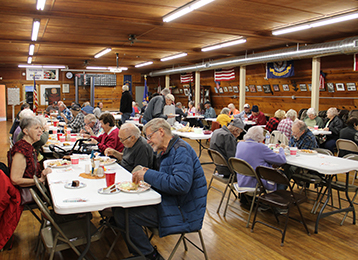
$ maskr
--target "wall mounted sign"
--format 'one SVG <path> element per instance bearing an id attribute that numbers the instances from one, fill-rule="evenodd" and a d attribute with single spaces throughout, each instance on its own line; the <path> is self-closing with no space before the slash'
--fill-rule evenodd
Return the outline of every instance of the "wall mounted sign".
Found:
<path id="1" fill-rule="evenodd" d="M 36 80 L 51 81 L 58 81 L 59 79 L 59 73 L 58 69 L 51 69 L 33 68 L 26 68 L 26 80 L 34 80 L 34 75 Z"/>

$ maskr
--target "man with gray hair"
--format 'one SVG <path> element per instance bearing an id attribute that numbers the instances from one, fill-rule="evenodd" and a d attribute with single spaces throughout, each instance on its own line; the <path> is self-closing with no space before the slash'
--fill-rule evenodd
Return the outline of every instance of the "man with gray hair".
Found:
<path id="1" fill-rule="evenodd" d="M 63 101 L 59 101 L 58 103 L 58 107 L 60 112 L 58 117 L 57 118 L 62 121 L 68 122 L 71 121 L 72 117 L 72 113 L 71 112 L 64 103 Z"/>
<path id="2" fill-rule="evenodd" d="M 157 251 L 151 244 L 148 237 L 141 227 L 157 227 L 159 230 L 159 236 L 162 237 L 171 234 L 186 233 L 201 230 L 206 209 L 207 186 L 205 175 L 195 151 L 191 146 L 176 135 L 172 136 L 170 124 L 162 118 L 155 118 L 146 124 L 143 129 L 148 143 L 158 155 L 159 171 L 144 168 L 133 173 L 132 180 L 135 183 L 142 181 L 149 183 L 157 192 L 161 194 L 161 203 L 157 205 L 131 208 L 128 211 L 128 223 L 130 230 L 130 238 L 133 243 L 142 253 L 148 259 L 163 259 Z M 114 217 L 118 227 L 124 229 L 126 221 L 124 208 L 113 208 Z M 136 253 L 129 247 L 129 249 L 134 255 Z"/>
<path id="3" fill-rule="evenodd" d="M 123 167 L 130 172 L 138 165 L 149 168 L 153 168 L 153 153 L 152 149 L 146 141 L 141 135 L 140 131 L 137 126 L 131 123 L 126 123 L 121 126 L 118 133 L 119 140 L 124 144 L 124 149 L 122 153 L 115 150 L 111 148 L 107 148 L 103 153 L 107 156 L 113 156 L 118 159 Z"/>
<path id="4" fill-rule="evenodd" d="M 237 118 L 232 121 L 228 126 L 224 126 L 214 131 L 210 143 L 210 148 L 218 152 L 228 161 L 229 158 L 235 156 L 237 141 L 236 141 L 239 136 L 244 129 L 244 124 L 241 119 Z M 223 175 L 224 178 L 229 178 L 230 172 L 227 167 L 217 167 L 218 174 Z"/>
<path id="5" fill-rule="evenodd" d="M 185 118 L 188 114 L 183 112 L 182 105 L 182 103 L 181 102 L 177 102 L 176 105 L 175 110 L 175 114 L 178 115 L 175 119 L 177 122 L 181 123 L 183 118 Z"/>
<path id="6" fill-rule="evenodd" d="M 166 88 L 161 91 L 161 95 L 156 96 L 151 99 L 144 113 L 142 123 L 145 124 L 154 118 L 162 118 L 166 120 L 166 119 L 175 117 L 175 115 L 165 115 L 163 114 L 163 110 L 165 105 L 171 105 L 175 100 L 174 96 L 170 93 L 170 89 Z"/>
<path id="7" fill-rule="evenodd" d="M 292 147 L 296 147 L 299 149 L 311 149 L 316 148 L 318 147 L 316 139 L 313 133 L 308 129 L 306 124 L 302 121 L 301 120 L 297 120 L 293 123 L 292 128 L 292 135 L 289 141 L 289 146 Z"/>
<path id="8" fill-rule="evenodd" d="M 85 125 L 83 129 L 81 129 L 80 133 L 84 133 L 88 134 L 92 136 L 99 136 L 100 133 L 101 135 L 101 125 L 99 121 L 94 114 L 89 114 L 84 117 L 84 121 Z M 102 131 L 103 133 L 103 130 Z"/>
<path id="9" fill-rule="evenodd" d="M 287 111 L 285 119 L 281 120 L 277 127 L 277 130 L 286 135 L 288 139 L 289 140 L 290 140 L 292 133 L 292 126 L 297 117 L 297 113 L 295 110 L 291 109 Z"/>
<path id="10" fill-rule="evenodd" d="M 130 117 L 132 112 L 132 101 L 133 101 L 131 93 L 129 91 L 129 86 L 127 85 L 123 85 L 122 90 L 122 95 L 120 103 L 120 112 L 122 116 L 122 120 L 121 118 L 122 123 L 125 123 L 126 120 L 129 120 Z"/>

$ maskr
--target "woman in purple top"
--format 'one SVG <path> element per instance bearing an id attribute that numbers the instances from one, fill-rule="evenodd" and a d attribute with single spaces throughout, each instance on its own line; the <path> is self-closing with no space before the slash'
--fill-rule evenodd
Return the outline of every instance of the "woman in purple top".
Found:
<path id="1" fill-rule="evenodd" d="M 286 159 L 285 154 L 283 148 L 279 148 L 279 153 L 276 153 L 262 143 L 265 138 L 263 134 L 263 128 L 259 126 L 255 126 L 250 128 L 244 137 L 245 142 L 239 142 L 237 145 L 235 157 L 244 160 L 253 167 L 254 171 L 257 166 L 263 166 L 272 167 L 272 164 L 279 165 L 286 163 Z M 237 174 L 237 181 L 239 187 L 256 187 L 257 182 L 256 178 Z M 276 183 L 269 183 L 263 179 L 264 186 L 269 190 L 276 190 Z"/>

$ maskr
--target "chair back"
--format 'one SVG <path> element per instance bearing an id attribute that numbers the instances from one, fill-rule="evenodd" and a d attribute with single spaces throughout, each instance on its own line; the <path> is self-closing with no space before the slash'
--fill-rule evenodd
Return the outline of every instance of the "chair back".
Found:
<path id="1" fill-rule="evenodd" d="M 52 206 L 52 202 L 51 200 L 47 189 L 43 183 L 39 181 L 38 177 L 35 175 L 34 174 L 33 178 L 35 182 L 35 184 L 37 188 L 43 197 L 46 203 L 48 203 L 49 206 Z"/>
<path id="2" fill-rule="evenodd" d="M 314 148 L 314 150 L 321 154 L 330 155 L 328 156 L 333 156 L 333 154 L 330 150 L 322 148 Z"/>
<path id="3" fill-rule="evenodd" d="M 344 139 L 338 139 L 336 142 L 336 144 L 338 152 L 338 156 L 339 156 L 340 150 L 351 151 L 349 152 L 354 152 L 358 153 L 358 147 L 356 143 L 350 140 Z"/>
<path id="4" fill-rule="evenodd" d="M 229 164 L 233 170 L 235 172 L 246 176 L 255 177 L 255 171 L 250 164 L 243 160 L 238 158 L 231 157 L 230 159 L 229 157 Z"/>
<path id="5" fill-rule="evenodd" d="M 358 118 L 358 110 L 351 110 L 348 114 L 348 119 L 352 117 L 354 117 Z"/>
<path id="6" fill-rule="evenodd" d="M 210 148 L 208 148 L 208 153 L 215 166 L 227 167 L 232 171 L 231 167 L 228 164 L 225 158 L 218 152 L 217 151 Z"/>
<path id="7" fill-rule="evenodd" d="M 221 124 L 215 121 L 213 121 L 211 127 L 211 131 L 215 131 L 217 129 L 221 128 Z"/>
<path id="8" fill-rule="evenodd" d="M 271 134 L 270 143 L 275 144 L 279 144 L 277 143 L 288 145 L 288 139 L 286 135 L 281 132 L 277 130 L 273 130 Z"/>
<path id="9" fill-rule="evenodd" d="M 290 187 L 291 190 L 291 184 L 290 186 L 289 181 L 285 174 L 275 169 L 268 167 L 262 166 L 258 166 L 256 169 L 256 177 L 259 183 L 261 188 L 264 189 L 264 186 L 261 180 L 261 179 L 265 179 L 265 180 L 274 182 L 277 184 L 282 184 Z"/>
<path id="10" fill-rule="evenodd" d="M 358 154 L 348 154 L 344 156 L 342 157 L 344 158 L 358 161 Z"/>

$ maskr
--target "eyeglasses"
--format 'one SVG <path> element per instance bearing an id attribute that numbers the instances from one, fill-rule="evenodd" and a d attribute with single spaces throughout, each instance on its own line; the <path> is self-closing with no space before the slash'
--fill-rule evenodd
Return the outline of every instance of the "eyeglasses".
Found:
<path id="1" fill-rule="evenodd" d="M 131 135 L 130 135 L 124 139 L 119 138 L 122 143 L 131 137 L 133 136 Z"/>
<path id="2" fill-rule="evenodd" d="M 154 133 L 158 131 L 160 129 L 156 130 L 150 134 L 145 137 L 147 138 L 145 139 L 150 140 Z"/>

